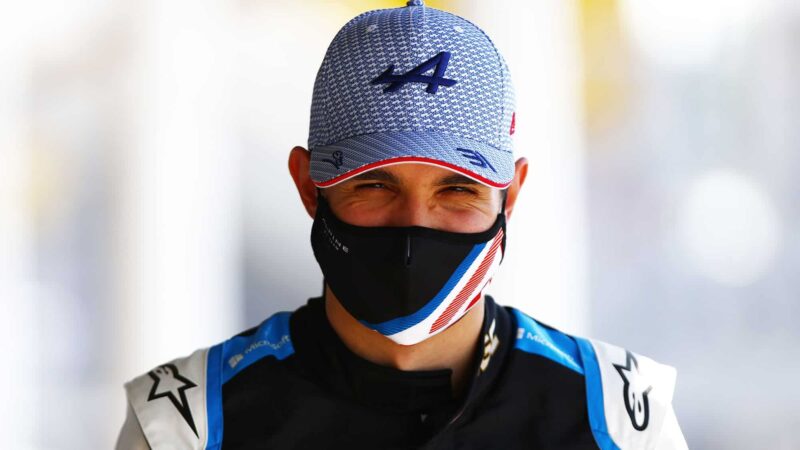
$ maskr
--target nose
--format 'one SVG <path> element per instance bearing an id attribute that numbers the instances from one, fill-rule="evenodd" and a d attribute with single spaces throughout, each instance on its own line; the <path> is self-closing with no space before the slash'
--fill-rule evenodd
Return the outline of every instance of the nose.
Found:
<path id="1" fill-rule="evenodd" d="M 428 201 L 421 196 L 417 195 L 405 195 L 395 203 L 389 217 L 387 226 L 403 227 L 416 226 L 431 228 L 436 228 L 435 223 L 435 219 L 431 206 Z"/>

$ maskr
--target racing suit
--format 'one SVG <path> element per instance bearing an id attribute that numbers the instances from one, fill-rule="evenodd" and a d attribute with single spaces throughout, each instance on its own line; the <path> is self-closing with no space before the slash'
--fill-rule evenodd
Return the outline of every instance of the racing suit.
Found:
<path id="1" fill-rule="evenodd" d="M 486 295 L 484 322 L 468 389 L 458 398 L 453 397 L 450 370 L 404 371 L 376 365 L 351 353 L 326 321 L 323 298 L 314 298 L 295 311 L 274 314 L 260 325 L 221 343 L 158 367 L 126 384 L 129 412 L 117 444 L 118 450 L 149 449 L 288 449 L 292 448 L 393 449 L 682 449 L 687 447 L 671 406 L 676 370 L 616 346 L 565 334 L 513 308 L 500 306 Z"/>

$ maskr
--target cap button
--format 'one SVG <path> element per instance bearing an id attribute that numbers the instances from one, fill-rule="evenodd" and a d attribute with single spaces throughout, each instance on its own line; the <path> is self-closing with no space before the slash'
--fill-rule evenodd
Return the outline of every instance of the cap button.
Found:
<path id="1" fill-rule="evenodd" d="M 406 6 L 424 6 L 424 4 L 423 0 L 409 0 Z"/>

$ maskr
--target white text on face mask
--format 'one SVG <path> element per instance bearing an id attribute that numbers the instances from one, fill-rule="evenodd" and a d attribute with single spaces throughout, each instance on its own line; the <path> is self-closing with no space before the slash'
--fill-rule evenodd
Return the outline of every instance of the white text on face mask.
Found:
<path id="1" fill-rule="evenodd" d="M 342 251 L 345 253 L 349 253 L 348 247 L 342 244 L 340 240 L 334 235 L 327 222 L 323 217 L 322 222 L 324 226 L 325 234 L 331 246 L 337 251 Z"/>

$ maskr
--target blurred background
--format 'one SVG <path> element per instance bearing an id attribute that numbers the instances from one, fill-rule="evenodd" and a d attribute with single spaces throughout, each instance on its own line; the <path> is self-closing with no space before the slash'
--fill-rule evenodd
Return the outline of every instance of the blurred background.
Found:
<path id="1" fill-rule="evenodd" d="M 3 4 L 0 25 L 0 342 L 2 353 L 0 425 L 4 449 L 96 449 L 112 447 L 126 410 L 122 382 L 168 360 L 220 341 L 276 312 L 295 308 L 321 292 L 321 277 L 309 244 L 310 219 L 301 206 L 285 166 L 290 147 L 306 143 L 312 83 L 329 41 L 347 20 L 363 10 L 402 5 L 403 1 L 149 0 L 32 0 Z M 491 36 L 508 61 L 518 93 L 516 152 L 530 160 L 531 172 L 509 229 L 509 255 L 491 289 L 499 302 L 516 306 L 565 331 L 613 342 L 679 369 L 674 405 L 692 449 L 800 449 L 800 349 L 800 288 L 800 186 L 794 174 L 800 167 L 800 3 L 787 0 L 543 0 L 440 0 L 427 3 L 473 20 Z"/>

